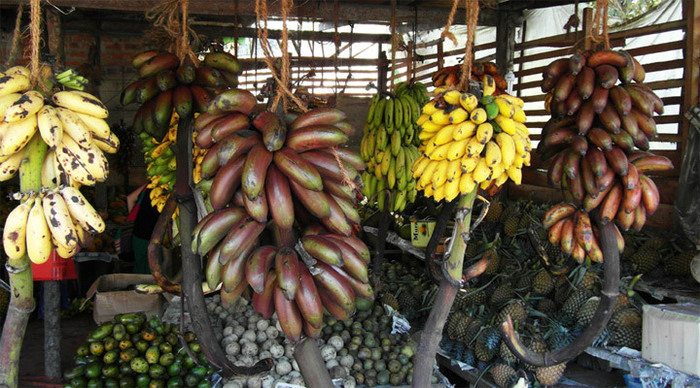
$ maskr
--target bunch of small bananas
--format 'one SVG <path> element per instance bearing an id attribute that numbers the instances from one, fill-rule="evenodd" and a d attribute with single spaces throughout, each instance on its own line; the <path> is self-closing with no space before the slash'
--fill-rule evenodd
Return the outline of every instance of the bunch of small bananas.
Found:
<path id="1" fill-rule="evenodd" d="M 432 92 L 437 95 L 457 86 L 460 81 L 462 68 L 462 64 L 445 67 L 435 72 L 432 76 L 433 85 L 436 89 Z M 498 68 L 494 62 L 475 62 L 471 69 L 471 79 L 478 82 L 482 79 L 484 75 L 489 75 L 494 79 L 496 86 L 496 93 L 500 94 L 505 92 L 507 88 L 507 83 L 505 79 L 499 72 Z"/>
<path id="2" fill-rule="evenodd" d="M 424 85 L 419 83 L 410 84 L 402 83 L 397 86 L 393 97 L 385 98 L 380 94 L 375 95 L 372 99 L 362 140 L 360 146 L 360 153 L 368 168 L 362 175 L 365 196 L 374 201 L 375 196 L 380 210 L 387 208 L 392 211 L 403 211 L 407 203 L 414 202 L 417 193 L 411 171 L 414 162 L 420 154 L 417 148 L 419 140 L 416 135 L 419 129 L 415 123 L 420 115 L 420 106 L 428 100 L 427 92 Z M 391 203 L 386 205 L 383 193 L 387 188 L 391 191 Z"/>
<path id="3" fill-rule="evenodd" d="M 88 85 L 89 81 L 84 77 L 71 68 L 60 73 L 55 75 L 55 78 L 57 82 L 66 87 L 77 90 L 83 90 Z"/>
<path id="4" fill-rule="evenodd" d="M 490 75 L 483 75 L 483 95 L 480 99 L 474 94 L 451 90 L 439 95 L 424 106 L 417 123 L 421 128 L 420 134 L 422 155 L 415 162 L 413 168 L 413 177 L 417 179 L 417 188 L 424 191 L 425 197 L 433 197 L 435 201 L 445 200 L 451 201 L 460 194 L 466 194 L 474 190 L 477 184 L 484 190 L 493 184 L 500 186 L 510 178 L 517 184 L 521 184 L 522 174 L 522 167 L 530 165 L 530 152 L 531 148 L 522 99 L 505 94 L 493 95 L 496 89 L 494 81 Z"/>
<path id="5" fill-rule="evenodd" d="M 177 139 L 177 133 L 179 118 L 178 114 L 173 112 L 170 122 L 168 132 L 161 143 L 144 132 L 139 133 L 138 135 L 143 145 L 144 156 L 147 167 L 147 174 L 149 181 L 148 188 L 151 188 L 150 196 L 151 204 L 160 212 L 164 206 L 170 193 L 173 189 L 175 181 L 176 161 L 175 153 L 172 148 Z M 193 159 L 194 163 L 193 180 L 195 184 L 201 182 L 201 164 L 207 149 L 203 149 L 195 145 L 193 149 Z"/>
<path id="6" fill-rule="evenodd" d="M 12 259 L 19 259 L 26 253 L 34 263 L 45 262 L 54 248 L 61 257 L 69 257 L 76 253 L 85 231 L 98 234 L 104 230 L 104 222 L 80 193 L 78 189 L 81 185 L 91 185 L 105 180 L 108 174 L 108 164 L 104 153 L 113 153 L 117 151 L 119 140 L 106 122 L 108 111 L 96 97 L 81 91 L 44 88 L 45 85 L 54 85 L 53 75 L 53 71 L 40 71 L 38 84 L 43 92 L 33 88 L 30 82 L 30 73 L 26 67 L 15 66 L 0 74 L 0 116 L 3 120 L 0 124 L 0 181 L 9 180 L 15 175 L 28 156 L 29 142 L 44 142 L 49 146 L 49 150 L 44 157 L 40 174 L 42 189 L 38 192 L 16 194 L 16 199 L 23 201 L 7 218 L 4 230 L 3 241 L 6 254 Z"/>

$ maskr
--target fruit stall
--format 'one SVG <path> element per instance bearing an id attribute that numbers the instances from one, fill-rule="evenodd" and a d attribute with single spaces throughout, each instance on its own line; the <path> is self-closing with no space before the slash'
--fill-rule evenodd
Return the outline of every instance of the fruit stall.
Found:
<path id="1" fill-rule="evenodd" d="M 700 151 L 700 7 L 695 0 L 398 0 L 256 1 L 190 0 L 6 0 L 0 3 L 0 188 L 4 270 L 0 276 L 0 385 L 12 387 L 489 387 L 587 386 L 592 387 L 700 386 L 700 223 L 698 219 Z"/>

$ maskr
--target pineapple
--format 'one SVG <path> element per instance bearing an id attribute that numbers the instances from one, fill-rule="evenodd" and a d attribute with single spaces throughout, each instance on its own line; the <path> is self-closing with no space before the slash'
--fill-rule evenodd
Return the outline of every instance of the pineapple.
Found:
<path id="1" fill-rule="evenodd" d="M 516 357 L 508 347 L 505 341 L 502 341 L 499 348 L 499 357 L 505 361 L 508 365 L 514 365 L 518 360 Z"/>
<path id="2" fill-rule="evenodd" d="M 695 256 L 697 252 L 694 250 L 690 250 L 679 253 L 674 254 L 670 257 L 664 261 L 664 269 L 667 274 L 673 276 L 682 277 L 686 277 L 691 275 L 690 268 L 691 262 Z"/>
<path id="3" fill-rule="evenodd" d="M 532 282 L 533 291 L 537 294 L 542 295 L 546 295 L 550 293 L 554 288 L 554 282 L 550 274 L 545 269 L 541 269 L 535 276 Z"/>
<path id="4" fill-rule="evenodd" d="M 553 331 L 549 337 L 547 337 L 546 341 L 549 348 L 553 350 L 558 350 L 563 348 L 571 344 L 574 339 L 574 335 L 566 328 L 558 324 L 555 324 Z"/>
<path id="5" fill-rule="evenodd" d="M 474 349 L 475 355 L 479 360 L 486 362 L 491 360 L 497 354 L 501 340 L 501 335 L 500 331 L 493 327 L 489 326 L 480 334 L 476 341 Z"/>
<path id="6" fill-rule="evenodd" d="M 611 331 L 611 337 L 610 341 L 612 345 L 616 345 L 622 347 L 626 347 L 634 349 L 641 350 L 642 330 L 641 326 L 622 326 L 615 329 Z"/>
<path id="7" fill-rule="evenodd" d="M 589 270 L 583 276 L 579 285 L 582 287 L 592 291 L 600 284 L 600 280 L 599 276 L 595 273 Z"/>
<path id="8" fill-rule="evenodd" d="M 464 330 L 460 331 L 460 336 L 459 334 L 458 340 L 465 343 L 470 347 L 474 347 L 476 341 L 473 341 L 481 329 L 482 323 L 481 321 L 475 319 L 468 324 L 464 326 Z"/>
<path id="9" fill-rule="evenodd" d="M 557 308 L 557 304 L 552 300 L 547 298 L 543 298 L 538 302 L 537 307 L 536 309 L 541 312 L 545 314 L 552 314 L 556 312 Z"/>
<path id="10" fill-rule="evenodd" d="M 536 353 L 544 354 L 548 350 L 546 342 L 538 335 L 531 337 L 529 345 L 528 344 L 527 348 Z M 537 367 L 529 364 L 525 366 L 526 370 L 535 371 Z"/>
<path id="11" fill-rule="evenodd" d="M 505 321 L 509 314 L 514 323 L 515 322 L 521 322 L 526 320 L 528 314 L 525 305 L 522 301 L 518 300 L 512 300 L 501 310 L 497 318 L 499 323 L 501 323 Z"/>
<path id="12" fill-rule="evenodd" d="M 635 273 L 640 273 L 644 274 L 654 269 L 658 265 L 661 260 L 661 255 L 658 250 L 650 246 L 652 244 L 645 244 L 630 257 L 630 262 L 632 263 L 632 267 Z"/>
<path id="13" fill-rule="evenodd" d="M 586 301 L 578 311 L 576 315 L 576 325 L 582 327 L 588 326 L 591 322 L 598 306 L 600 301 L 600 297 L 592 297 Z"/>
<path id="14" fill-rule="evenodd" d="M 466 288 L 462 290 L 464 291 L 457 294 L 464 294 L 464 300 L 460 303 L 465 303 L 465 306 L 477 306 L 485 304 L 487 301 L 487 295 L 485 291 L 481 289 L 475 288 Z"/>
<path id="15" fill-rule="evenodd" d="M 532 222 L 532 220 L 528 214 L 527 213 L 522 215 L 518 221 L 518 224 L 517 229 L 519 230 L 523 230 L 529 228 Z"/>
<path id="16" fill-rule="evenodd" d="M 517 211 L 512 211 L 506 216 L 503 224 L 504 230 L 505 235 L 509 237 L 513 237 L 517 234 L 519 229 L 520 215 Z"/>
<path id="17" fill-rule="evenodd" d="M 563 304 L 569 296 L 573 289 L 570 284 L 566 276 L 555 276 L 554 281 L 555 286 L 554 301 L 558 304 Z"/>
<path id="18" fill-rule="evenodd" d="M 546 241 L 544 246 L 548 257 L 550 261 L 554 263 L 559 261 L 562 257 L 563 254 L 561 248 L 557 245 L 553 245 Z"/>
<path id="19" fill-rule="evenodd" d="M 592 295 L 590 291 L 584 288 L 577 288 L 567 299 L 564 303 L 562 307 L 561 312 L 564 318 L 571 320 L 575 318 L 578 311 L 583 305 Z"/>
<path id="20" fill-rule="evenodd" d="M 463 312 L 461 311 L 456 311 L 450 315 L 445 326 L 446 334 L 449 339 L 457 340 L 459 332 L 466 319 L 472 320 Z M 468 325 L 469 321 L 465 324 Z"/>
<path id="21" fill-rule="evenodd" d="M 504 211 L 504 204 L 500 201 L 493 201 L 490 205 L 489 209 L 484 219 L 485 221 L 490 222 L 498 222 L 502 216 Z"/>
<path id="22" fill-rule="evenodd" d="M 399 304 L 396 298 L 392 293 L 386 292 L 382 295 L 380 300 L 382 304 L 387 305 L 394 309 L 395 310 L 399 310 Z"/>
<path id="23" fill-rule="evenodd" d="M 533 282 L 532 276 L 529 273 L 524 276 L 521 276 L 518 280 L 516 284 L 516 288 L 519 290 L 528 291 L 532 288 Z"/>
<path id="24" fill-rule="evenodd" d="M 517 380 L 517 375 L 515 370 L 511 367 L 505 364 L 501 363 L 495 363 L 489 371 L 496 385 L 500 387 L 512 387 Z"/>
<path id="25" fill-rule="evenodd" d="M 498 286 L 493 292 L 489 300 L 489 305 L 495 308 L 500 306 L 504 304 L 515 296 L 510 284 L 506 282 Z"/>
<path id="26" fill-rule="evenodd" d="M 419 306 L 419 300 L 413 295 L 412 290 L 405 289 L 400 292 L 398 297 L 397 302 L 399 306 L 399 311 L 405 314 L 409 314 L 415 311 Z"/>
<path id="27" fill-rule="evenodd" d="M 620 310 L 629 306 L 629 298 L 624 294 L 619 294 L 617 297 L 613 306 L 613 311 L 616 312 Z"/>
<path id="28" fill-rule="evenodd" d="M 542 385 L 547 386 L 555 385 L 562 377 L 566 368 L 566 363 L 562 363 L 547 367 L 541 367 L 537 368 L 536 373 L 536 378 Z"/>
<path id="29" fill-rule="evenodd" d="M 482 258 L 488 258 L 488 263 L 486 268 L 483 274 L 495 274 L 498 270 L 500 266 L 500 262 L 501 260 L 496 248 L 494 246 L 490 246 L 484 253 Z"/>
<path id="30" fill-rule="evenodd" d="M 637 326 L 641 327 L 642 323 L 642 316 L 635 308 L 631 307 L 627 307 L 620 310 L 614 313 L 608 325 L 614 330 L 621 327 L 630 326 Z"/>

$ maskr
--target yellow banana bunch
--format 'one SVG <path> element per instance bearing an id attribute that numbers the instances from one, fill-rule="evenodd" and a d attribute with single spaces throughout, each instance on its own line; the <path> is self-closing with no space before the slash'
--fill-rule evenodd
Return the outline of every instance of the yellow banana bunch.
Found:
<path id="1" fill-rule="evenodd" d="M 492 79 L 487 74 L 483 80 L 483 96 L 479 98 L 474 94 L 451 90 L 444 91 L 423 106 L 421 114 L 416 122 L 421 129 L 418 137 L 421 141 L 419 149 L 422 153 L 413 164 L 412 175 L 416 182 L 418 190 L 423 190 L 424 195 L 438 201 L 451 201 L 461 194 L 467 194 L 478 186 L 485 189 L 492 185 L 500 186 L 509 179 L 520 185 L 522 178 L 522 167 L 530 164 L 531 146 L 522 99 L 505 94 L 494 96 L 495 87 Z"/>
<path id="2" fill-rule="evenodd" d="M 138 134 L 142 142 L 144 155 L 147 167 L 147 175 L 149 182 L 148 186 L 151 190 L 150 195 L 151 204 L 160 212 L 164 206 L 166 201 L 174 186 L 175 181 L 176 159 L 173 148 L 177 139 L 177 133 L 179 118 L 177 113 L 173 112 L 171 116 L 168 131 L 164 137 L 163 141 L 159 143 L 144 131 Z M 194 168 L 193 173 L 193 180 L 195 184 L 201 182 L 201 164 L 206 154 L 207 150 L 197 146 L 193 139 L 194 144 L 193 153 Z M 194 117 L 198 117 L 197 112 Z"/>
<path id="3" fill-rule="evenodd" d="M 375 200 L 380 211 L 386 208 L 392 211 L 402 211 L 408 203 L 412 203 L 415 199 L 417 192 L 411 170 L 415 160 L 420 154 L 417 147 L 421 140 L 417 135 L 418 129 L 417 121 L 420 115 L 420 104 L 427 102 L 427 93 L 423 84 L 417 83 L 413 84 L 399 83 L 396 88 L 393 96 L 388 98 L 379 94 L 372 98 L 363 136 L 360 145 L 360 154 L 368 168 L 362 173 L 363 193 L 373 204 Z M 391 191 L 391 203 L 385 204 L 385 190 Z"/>

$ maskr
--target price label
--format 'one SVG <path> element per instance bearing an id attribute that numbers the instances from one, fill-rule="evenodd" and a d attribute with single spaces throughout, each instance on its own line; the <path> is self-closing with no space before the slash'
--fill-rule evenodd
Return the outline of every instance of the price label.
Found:
<path id="1" fill-rule="evenodd" d="M 410 324 L 404 317 L 399 314 L 395 314 L 392 318 L 392 329 L 391 334 L 405 334 L 409 332 L 411 328 Z"/>

